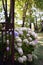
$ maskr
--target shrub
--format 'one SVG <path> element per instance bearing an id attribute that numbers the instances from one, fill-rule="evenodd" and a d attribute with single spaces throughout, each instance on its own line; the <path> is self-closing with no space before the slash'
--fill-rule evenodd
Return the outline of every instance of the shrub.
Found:
<path id="1" fill-rule="evenodd" d="M 27 61 L 31 62 L 33 59 L 32 53 L 34 50 L 38 42 L 37 38 L 37 34 L 35 32 L 28 28 L 24 27 L 22 28 L 16 28 L 14 34 L 15 32 L 15 42 L 14 46 L 15 48 L 15 60 L 21 63 L 23 63 Z"/>

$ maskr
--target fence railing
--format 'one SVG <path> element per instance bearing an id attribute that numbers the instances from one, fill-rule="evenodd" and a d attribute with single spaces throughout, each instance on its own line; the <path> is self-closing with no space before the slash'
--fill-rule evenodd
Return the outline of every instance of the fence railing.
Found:
<path id="1" fill-rule="evenodd" d="M 1 61 L 8 60 L 9 56 L 11 55 L 11 51 L 12 41 L 13 38 L 12 37 L 13 25 L 12 23 L 0 23 L 0 55 L 1 53 L 0 57 L 1 55 L 0 59 L 3 60 Z"/>

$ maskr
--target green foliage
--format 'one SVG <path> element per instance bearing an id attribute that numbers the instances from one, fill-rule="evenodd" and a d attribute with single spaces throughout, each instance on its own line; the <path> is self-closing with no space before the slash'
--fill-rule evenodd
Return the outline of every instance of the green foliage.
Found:
<path id="1" fill-rule="evenodd" d="M 34 0 L 34 2 L 37 8 L 41 9 L 42 11 L 43 9 L 43 0 Z"/>

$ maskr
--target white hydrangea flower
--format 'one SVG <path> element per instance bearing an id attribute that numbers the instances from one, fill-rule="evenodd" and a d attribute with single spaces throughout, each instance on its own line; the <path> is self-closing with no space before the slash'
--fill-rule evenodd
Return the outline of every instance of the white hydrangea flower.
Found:
<path id="1" fill-rule="evenodd" d="M 8 51 L 11 49 L 8 47 L 5 49 Z"/>
<path id="2" fill-rule="evenodd" d="M 37 34 L 34 32 L 32 32 L 31 35 L 36 38 L 37 38 Z"/>
<path id="3" fill-rule="evenodd" d="M 37 40 L 37 34 L 36 34 L 34 36 Z"/>
<path id="4" fill-rule="evenodd" d="M 27 57 L 28 55 L 28 61 L 31 62 L 32 60 L 32 54 L 28 54 Z"/>
<path id="5" fill-rule="evenodd" d="M 12 32 L 10 32 L 10 35 L 12 35 Z"/>
<path id="6" fill-rule="evenodd" d="M 33 31 L 28 31 L 28 34 L 31 34 L 32 32 Z"/>
<path id="7" fill-rule="evenodd" d="M 19 34 L 22 35 L 23 35 L 23 33 L 20 29 Z"/>
<path id="8" fill-rule="evenodd" d="M 26 39 L 24 39 L 23 42 L 27 44 L 30 42 Z"/>
<path id="9" fill-rule="evenodd" d="M 16 38 L 16 40 L 18 43 L 22 43 L 22 42 L 21 38 L 17 37 L 19 38 Z"/>
<path id="10" fill-rule="evenodd" d="M 23 61 L 27 61 L 27 57 L 24 55 L 22 56 L 23 60 Z"/>
<path id="11" fill-rule="evenodd" d="M 37 38 L 36 40 L 32 41 L 32 45 L 35 46 L 38 42 Z"/>
<path id="12" fill-rule="evenodd" d="M 31 29 L 29 28 L 26 29 L 29 31 L 31 31 Z"/>
<path id="13" fill-rule="evenodd" d="M 27 31 L 27 29 L 28 28 L 24 27 L 23 26 L 22 31 Z"/>
<path id="14" fill-rule="evenodd" d="M 28 37 L 31 35 L 29 34 L 25 35 Z"/>
<path id="15" fill-rule="evenodd" d="M 17 36 L 16 35 L 15 39 L 19 39 L 21 37 Z"/>
<path id="16" fill-rule="evenodd" d="M 32 45 L 32 42 L 28 43 L 31 45 Z"/>
<path id="17" fill-rule="evenodd" d="M 10 31 L 7 31 L 7 35 L 9 32 Z"/>
<path id="18" fill-rule="evenodd" d="M 23 55 L 23 52 L 22 48 L 18 47 L 20 48 L 17 49 L 20 55 Z"/>
<path id="19" fill-rule="evenodd" d="M 18 44 L 16 45 L 21 47 L 22 45 L 22 43 L 16 43 Z"/>
<path id="20" fill-rule="evenodd" d="M 29 37 L 29 40 L 32 41 L 32 39 L 33 38 Z"/>
<path id="21" fill-rule="evenodd" d="M 35 32 L 33 32 L 30 34 L 34 36 L 35 34 Z"/>
<path id="22" fill-rule="evenodd" d="M 19 57 L 18 60 L 21 64 L 22 63 L 24 62 L 22 57 Z"/>
<path id="23" fill-rule="evenodd" d="M 7 40 L 7 44 L 9 45 L 9 40 Z"/>

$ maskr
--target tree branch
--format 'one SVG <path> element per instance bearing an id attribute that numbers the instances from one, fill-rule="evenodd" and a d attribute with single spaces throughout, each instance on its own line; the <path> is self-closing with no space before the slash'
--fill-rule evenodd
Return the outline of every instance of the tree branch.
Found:
<path id="1" fill-rule="evenodd" d="M 4 11 L 5 11 L 5 7 L 4 0 L 2 0 L 2 3 Z"/>

